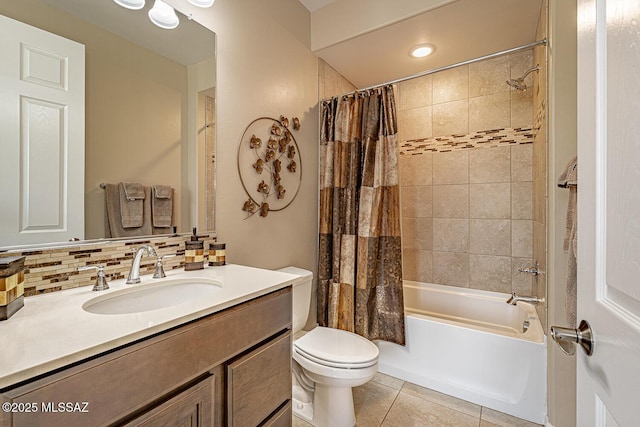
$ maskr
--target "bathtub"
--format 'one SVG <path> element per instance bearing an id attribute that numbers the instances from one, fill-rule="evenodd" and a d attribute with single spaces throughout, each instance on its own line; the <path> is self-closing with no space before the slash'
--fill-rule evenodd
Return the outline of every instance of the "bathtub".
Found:
<path id="1" fill-rule="evenodd" d="M 376 341 L 380 351 L 379 372 L 539 424 L 543 424 L 546 416 L 546 339 L 534 305 L 519 302 L 516 307 L 505 303 L 509 294 L 406 281 L 404 287 L 406 334 L 406 347 L 382 341 Z"/>

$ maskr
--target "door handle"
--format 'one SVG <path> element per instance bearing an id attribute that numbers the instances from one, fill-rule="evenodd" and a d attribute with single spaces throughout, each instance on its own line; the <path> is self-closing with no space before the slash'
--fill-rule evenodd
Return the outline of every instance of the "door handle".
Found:
<path id="1" fill-rule="evenodd" d="M 585 352 L 587 356 L 591 356 L 593 354 L 594 346 L 593 334 L 588 321 L 582 320 L 577 329 L 565 328 L 564 327 L 552 326 L 550 330 L 552 338 L 565 354 L 570 355 L 575 354 L 575 344 L 579 344 Z"/>

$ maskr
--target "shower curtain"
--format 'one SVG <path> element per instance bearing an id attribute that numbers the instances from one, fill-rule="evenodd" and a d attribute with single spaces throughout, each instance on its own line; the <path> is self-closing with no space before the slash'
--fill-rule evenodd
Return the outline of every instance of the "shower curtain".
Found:
<path id="1" fill-rule="evenodd" d="M 399 200 L 397 126 L 393 87 L 389 86 L 369 91 L 335 98 L 321 104 L 320 188 L 320 230 L 318 304 L 318 321 L 320 325 L 354 332 L 371 340 L 378 339 L 405 345 Z"/>

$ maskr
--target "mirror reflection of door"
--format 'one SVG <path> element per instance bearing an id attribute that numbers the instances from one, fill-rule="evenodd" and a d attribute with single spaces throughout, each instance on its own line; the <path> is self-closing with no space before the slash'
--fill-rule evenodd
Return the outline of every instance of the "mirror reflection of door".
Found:
<path id="1" fill-rule="evenodd" d="M 84 113 L 85 91 L 85 49 L 83 45 L 0 15 L 0 51 L 3 57 L 0 63 L 0 101 L 2 116 L 0 123 L 0 145 L 2 164 L 0 168 L 0 201 L 0 244 L 33 244 L 84 238 Z"/>

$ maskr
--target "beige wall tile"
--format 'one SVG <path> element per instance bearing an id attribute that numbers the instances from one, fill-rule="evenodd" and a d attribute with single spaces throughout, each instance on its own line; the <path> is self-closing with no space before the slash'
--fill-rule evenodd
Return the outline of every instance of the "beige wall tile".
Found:
<path id="1" fill-rule="evenodd" d="M 533 219 L 533 209 L 532 205 L 533 201 L 533 182 L 513 182 L 511 185 L 511 215 L 512 219 Z"/>
<path id="2" fill-rule="evenodd" d="M 499 57 L 474 63 L 469 65 L 469 96 L 473 97 L 491 94 L 498 92 L 508 91 L 509 88 L 506 82 L 510 77 L 510 63 L 508 55 Z"/>
<path id="3" fill-rule="evenodd" d="M 473 255 L 469 255 L 470 261 L 470 287 L 475 289 L 490 290 L 488 291 L 510 293 L 512 285 L 511 274 L 511 257 L 503 256 Z"/>
<path id="4" fill-rule="evenodd" d="M 401 207 L 401 214 L 403 218 L 432 217 L 433 205 L 432 186 L 417 186 L 415 187 L 400 187 Z"/>
<path id="5" fill-rule="evenodd" d="M 469 248 L 469 220 L 465 219 L 441 219 L 437 218 L 433 220 L 433 250 L 440 252 L 468 252 Z"/>
<path id="6" fill-rule="evenodd" d="M 526 91 L 510 90 L 511 108 L 511 128 L 518 128 L 531 127 L 533 123 L 533 97 L 531 89 Z"/>
<path id="7" fill-rule="evenodd" d="M 433 186 L 433 218 L 458 218 L 463 219 L 469 217 L 469 185 L 440 185 L 438 186 Z"/>
<path id="8" fill-rule="evenodd" d="M 432 218 L 404 218 L 402 221 L 402 247 L 408 249 L 432 250 Z"/>
<path id="9" fill-rule="evenodd" d="M 429 75 L 401 82 L 398 86 L 400 97 L 399 110 L 401 111 L 414 108 L 429 106 L 432 104 L 432 76 Z"/>
<path id="10" fill-rule="evenodd" d="M 533 187 L 532 191 L 533 197 L 533 219 L 538 222 L 545 223 L 546 219 L 546 202 L 545 204 L 547 187 L 546 186 L 546 180 L 542 177 L 538 177 L 533 182 Z"/>
<path id="11" fill-rule="evenodd" d="M 510 94 L 507 90 L 493 94 L 475 97 L 469 99 L 469 132 L 475 131 L 508 128 L 511 124 L 511 117 Z"/>
<path id="12" fill-rule="evenodd" d="M 437 185 L 446 184 L 467 184 L 469 181 L 469 154 L 470 150 L 461 150 L 459 151 L 433 153 L 433 184 Z"/>
<path id="13" fill-rule="evenodd" d="M 485 148 L 469 150 L 469 183 L 483 183 L 510 182 L 511 178 L 511 147 L 495 147 L 493 148 Z"/>
<path id="14" fill-rule="evenodd" d="M 533 49 L 523 51 L 507 55 L 510 63 L 510 78 L 516 78 L 521 76 L 528 70 L 533 67 Z"/>
<path id="15" fill-rule="evenodd" d="M 433 181 L 432 178 L 432 153 L 423 153 L 418 155 L 405 155 L 399 156 L 399 166 L 400 186 L 416 186 L 431 185 Z"/>
<path id="16" fill-rule="evenodd" d="M 412 249 L 403 249 L 403 279 L 420 282 L 431 283 L 433 279 L 432 272 L 432 252 L 428 251 Z"/>
<path id="17" fill-rule="evenodd" d="M 469 184 L 469 198 L 470 218 L 495 219 L 510 219 L 511 215 L 511 183 L 492 183 L 488 184 Z"/>
<path id="18" fill-rule="evenodd" d="M 528 258 L 532 257 L 533 224 L 531 220 L 512 220 L 512 231 L 511 235 L 512 241 L 512 256 L 515 257 Z"/>
<path id="19" fill-rule="evenodd" d="M 511 181 L 533 181 L 533 176 L 532 172 L 533 164 L 533 144 L 519 144 L 511 147 Z"/>
<path id="20" fill-rule="evenodd" d="M 465 134 L 469 132 L 469 101 L 465 99 L 458 101 L 453 101 L 445 103 L 432 105 L 433 111 L 432 136 L 443 136 L 455 134 Z"/>
<path id="21" fill-rule="evenodd" d="M 484 255 L 511 256 L 511 221 L 507 220 L 481 219 L 470 219 L 470 253 Z"/>
<path id="22" fill-rule="evenodd" d="M 400 142 L 423 138 L 427 138 L 433 136 L 432 131 L 432 106 L 406 110 L 398 113 L 398 139 Z"/>
<path id="23" fill-rule="evenodd" d="M 469 254 L 465 253 L 437 252 L 433 252 L 433 277 L 434 283 L 462 287 L 469 287 Z"/>
<path id="24" fill-rule="evenodd" d="M 533 294 L 532 284 L 533 284 L 532 280 L 533 276 L 527 273 L 520 272 L 519 270 L 531 267 L 534 265 L 531 258 L 514 258 L 512 260 L 512 292 L 515 292 L 519 295 L 529 296 Z"/>
<path id="25" fill-rule="evenodd" d="M 433 74 L 433 95 L 432 99 L 434 104 L 444 103 L 454 101 L 467 99 L 469 95 L 469 77 L 468 66 L 461 66 Z"/>

